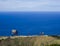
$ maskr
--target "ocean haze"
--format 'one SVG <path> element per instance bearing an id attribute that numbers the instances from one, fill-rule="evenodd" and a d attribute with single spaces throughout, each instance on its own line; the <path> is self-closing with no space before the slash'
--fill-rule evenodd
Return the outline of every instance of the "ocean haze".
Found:
<path id="1" fill-rule="evenodd" d="M 60 11 L 60 0 L 0 0 L 0 11 Z"/>
<path id="2" fill-rule="evenodd" d="M 40 32 L 45 32 L 45 34 L 52 35 L 59 35 L 60 33 L 60 12 L 0 12 L 0 36 L 10 36 L 11 35 L 11 31 L 12 29 L 16 29 L 18 31 L 18 35 L 28 35 L 29 32 L 30 34 L 31 35 L 39 35 Z"/>

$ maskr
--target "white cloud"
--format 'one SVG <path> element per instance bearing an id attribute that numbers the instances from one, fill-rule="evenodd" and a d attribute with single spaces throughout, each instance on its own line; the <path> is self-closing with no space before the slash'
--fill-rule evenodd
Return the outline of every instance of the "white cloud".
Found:
<path id="1" fill-rule="evenodd" d="M 52 0 L 34 0 L 36 1 L 32 0 L 0 0 L 0 11 L 60 11 L 60 2 L 59 4 L 60 1 L 58 0 L 57 1 L 55 0 L 56 1 Z"/>

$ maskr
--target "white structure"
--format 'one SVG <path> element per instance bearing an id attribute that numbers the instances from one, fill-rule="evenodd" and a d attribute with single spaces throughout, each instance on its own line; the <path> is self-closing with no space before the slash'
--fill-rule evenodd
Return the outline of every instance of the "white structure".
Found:
<path id="1" fill-rule="evenodd" d="M 12 31 L 12 35 L 17 35 L 17 30 L 13 29 Z"/>

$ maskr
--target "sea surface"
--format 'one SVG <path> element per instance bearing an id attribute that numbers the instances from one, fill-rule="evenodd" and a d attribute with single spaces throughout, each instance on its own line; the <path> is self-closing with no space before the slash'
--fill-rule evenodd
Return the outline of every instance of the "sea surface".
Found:
<path id="1" fill-rule="evenodd" d="M 0 36 L 11 36 L 11 33 L 12 29 L 16 29 L 18 31 L 18 35 L 40 35 L 40 32 L 44 32 L 45 35 L 60 35 L 60 12 L 0 12 Z"/>

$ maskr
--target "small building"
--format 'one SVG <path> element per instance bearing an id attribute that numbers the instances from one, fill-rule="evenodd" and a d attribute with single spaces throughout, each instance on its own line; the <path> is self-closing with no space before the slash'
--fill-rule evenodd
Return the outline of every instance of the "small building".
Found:
<path id="1" fill-rule="evenodd" d="M 44 32 L 40 32 L 40 35 L 44 35 Z"/>
<path id="2" fill-rule="evenodd" d="M 11 32 L 12 36 L 14 36 L 18 35 L 18 34 L 17 30 L 13 29 Z"/>

